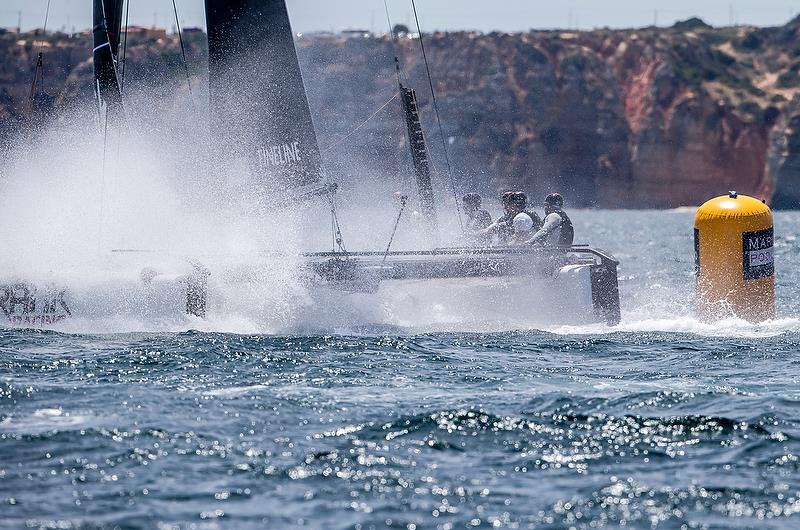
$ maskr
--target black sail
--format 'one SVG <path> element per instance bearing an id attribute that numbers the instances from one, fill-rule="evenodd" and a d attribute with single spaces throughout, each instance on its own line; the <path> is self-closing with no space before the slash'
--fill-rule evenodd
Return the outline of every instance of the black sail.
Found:
<path id="1" fill-rule="evenodd" d="M 295 49 L 292 29 L 284 0 L 205 0 L 209 48 L 209 83 L 213 139 L 227 150 L 247 158 L 254 180 L 273 189 L 291 189 L 319 182 L 322 178 L 321 157 Z"/>
<path id="2" fill-rule="evenodd" d="M 121 107 L 122 101 L 116 61 L 119 49 L 121 25 L 123 10 L 123 0 L 93 0 L 93 38 L 94 46 L 93 53 L 96 95 L 102 103 L 106 105 L 109 110 L 114 110 Z"/>
<path id="3" fill-rule="evenodd" d="M 402 82 L 399 87 L 407 128 L 407 132 L 418 189 L 420 206 L 420 211 L 426 223 L 431 241 L 436 241 L 438 234 L 436 212 L 428 152 L 422 128 L 415 91 L 402 85 Z"/>

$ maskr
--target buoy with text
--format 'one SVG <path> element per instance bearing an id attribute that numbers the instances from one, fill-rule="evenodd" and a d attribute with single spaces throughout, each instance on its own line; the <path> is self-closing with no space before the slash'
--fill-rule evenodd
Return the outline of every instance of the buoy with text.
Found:
<path id="1" fill-rule="evenodd" d="M 771 210 L 763 201 L 731 191 L 726 195 L 709 200 L 700 207 L 695 216 L 694 229 L 697 305 L 698 317 L 709 320 L 733 316 L 756 322 L 774 318 L 775 304 L 773 239 L 773 218 Z"/>

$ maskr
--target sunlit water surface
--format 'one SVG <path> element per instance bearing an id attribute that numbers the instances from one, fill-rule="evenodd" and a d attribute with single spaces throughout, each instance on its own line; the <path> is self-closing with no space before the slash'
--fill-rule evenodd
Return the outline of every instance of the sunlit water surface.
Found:
<path id="1" fill-rule="evenodd" d="M 10 528 L 442 528 L 723 528 L 796 528 L 800 523 L 800 325 L 798 213 L 780 213 L 776 218 L 779 313 L 777 321 L 753 325 L 735 319 L 709 325 L 693 319 L 691 212 L 574 212 L 578 238 L 604 248 L 619 257 L 624 321 L 617 329 L 600 326 L 472 333 L 395 328 L 322 336 L 243 335 L 200 332 L 96 335 L 0 330 L 0 526 Z"/>

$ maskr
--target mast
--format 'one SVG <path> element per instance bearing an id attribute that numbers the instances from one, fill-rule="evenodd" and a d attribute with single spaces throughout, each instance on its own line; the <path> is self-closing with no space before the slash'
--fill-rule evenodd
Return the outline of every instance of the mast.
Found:
<path id="1" fill-rule="evenodd" d="M 93 38 L 94 46 L 93 50 L 95 85 L 95 91 L 100 105 L 105 106 L 108 111 L 113 112 L 122 108 L 122 98 L 117 69 L 117 57 L 119 49 L 121 24 L 123 11 L 122 6 L 124 0 L 93 0 Z"/>
<path id="2" fill-rule="evenodd" d="M 426 225 L 429 239 L 435 243 L 438 239 L 438 227 L 431 176 L 428 152 L 421 125 L 416 95 L 415 91 L 399 83 L 399 87 L 407 129 L 410 150 L 415 173 L 419 196 L 420 210 Z"/>
<path id="3" fill-rule="evenodd" d="M 209 49 L 209 85 L 212 114 L 212 138 L 228 152 L 247 159 L 252 179 L 260 186 L 270 190 L 290 190 L 322 181 L 321 156 L 299 65 L 285 0 L 205 0 Z"/>

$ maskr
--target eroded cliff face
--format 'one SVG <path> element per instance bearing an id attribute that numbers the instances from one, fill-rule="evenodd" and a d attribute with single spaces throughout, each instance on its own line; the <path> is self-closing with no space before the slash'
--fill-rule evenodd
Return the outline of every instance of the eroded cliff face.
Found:
<path id="1" fill-rule="evenodd" d="M 571 197 L 573 204 L 613 207 L 671 207 L 695 204 L 729 189 L 770 199 L 782 178 L 786 182 L 798 169 L 784 163 L 780 175 L 768 169 L 767 161 L 783 133 L 776 124 L 788 121 L 799 111 L 787 103 L 800 89 L 797 72 L 800 67 L 799 19 L 784 27 L 768 29 L 738 28 L 712 29 L 696 21 L 675 28 L 577 33 L 537 32 L 523 35 L 454 33 L 429 35 L 427 47 L 449 149 L 459 181 L 470 181 L 484 192 L 523 188 L 537 196 L 557 189 Z M 305 65 L 310 83 L 335 93 L 335 86 L 348 87 L 347 78 L 359 79 L 364 66 L 351 51 L 363 57 L 384 57 L 384 66 L 394 52 L 382 41 L 364 38 L 354 51 L 352 39 L 325 37 L 302 41 L 301 50 L 314 59 L 321 48 L 338 54 L 335 76 L 322 61 L 308 60 Z M 397 47 L 410 83 L 418 88 L 432 138 L 435 127 L 418 41 L 402 38 Z M 337 92 L 345 107 L 358 107 L 363 84 L 360 90 L 347 88 Z M 392 78 L 388 76 L 384 83 L 368 82 L 368 94 L 391 94 Z M 321 94 L 312 90 L 312 101 L 319 105 Z"/>
<path id="2" fill-rule="evenodd" d="M 436 33 L 425 40 L 444 133 L 440 137 L 418 39 L 403 36 L 395 43 L 384 37 L 328 35 L 303 36 L 296 42 L 323 154 L 331 176 L 344 183 L 362 181 L 365 174 L 380 175 L 390 187 L 406 179 L 408 163 L 398 101 L 393 56 L 399 56 L 403 81 L 417 90 L 440 187 L 446 187 L 444 142 L 460 192 L 474 189 L 490 195 L 505 189 L 525 189 L 536 197 L 559 189 L 573 205 L 613 207 L 671 207 L 695 204 L 729 189 L 770 199 L 783 208 L 800 206 L 800 142 L 800 103 L 790 103 L 800 92 L 800 18 L 778 28 L 711 28 L 696 20 L 671 28 L 573 33 L 545 32 L 514 34 Z M 0 121 L 16 124 L 24 114 L 25 90 L 35 55 L 15 38 L 0 40 Z M 87 38 L 62 38 L 52 46 L 64 48 L 49 61 L 64 63 L 49 84 L 56 109 L 91 95 L 91 62 L 83 51 Z M 138 79 L 152 81 L 154 69 L 165 92 L 181 85 L 176 39 L 168 38 L 133 43 L 128 51 L 134 87 Z M 191 54 L 196 72 L 204 72 L 202 39 L 193 40 Z"/>
<path id="3" fill-rule="evenodd" d="M 429 57 L 447 138 L 457 174 L 462 181 L 474 178 L 475 186 L 489 186 L 492 190 L 525 189 L 539 195 L 560 189 L 577 204 L 613 207 L 670 207 L 694 204 L 730 189 L 770 199 L 776 187 L 776 176 L 767 170 L 771 133 L 784 112 L 797 112 L 786 104 L 800 86 L 789 81 L 800 65 L 800 41 L 796 21 L 786 27 L 770 30 L 739 28 L 715 30 L 698 23 L 670 30 L 604 31 L 585 33 L 535 33 L 519 35 L 436 34 L 428 38 Z M 431 112 L 417 41 L 400 41 L 400 55 L 412 84 L 418 87 L 428 117 Z M 337 47 L 338 38 L 309 41 L 308 48 Z M 316 69 L 313 62 L 308 65 L 309 77 L 330 81 L 325 69 Z M 354 59 L 346 63 L 353 72 L 361 67 Z M 371 92 L 390 93 L 390 86 L 373 88 Z"/>
<path id="4" fill-rule="evenodd" d="M 772 205 L 777 208 L 800 208 L 800 95 L 796 95 L 791 103 L 787 105 L 781 117 L 774 128 L 770 136 L 771 143 L 768 152 L 767 178 L 775 184 L 775 191 L 772 198 Z"/>
<path id="5" fill-rule="evenodd" d="M 74 105 L 93 105 L 93 65 L 91 55 L 92 40 L 89 34 L 68 35 L 57 33 L 44 36 L 37 33 L 17 34 L 0 30 L 0 128 L 20 130 L 33 115 L 31 94 L 38 52 L 43 54 L 43 69 L 38 75 L 34 92 L 42 100 L 34 102 L 44 106 L 40 110 L 52 118 Z M 155 30 L 131 37 L 125 60 L 126 70 L 124 79 L 129 95 L 147 92 L 155 99 L 185 88 L 185 77 L 179 43 L 176 36 L 167 36 L 164 31 Z M 195 32 L 184 37 L 192 74 L 204 76 L 207 69 L 205 35 Z M 195 82 L 206 82 L 202 79 Z"/>

